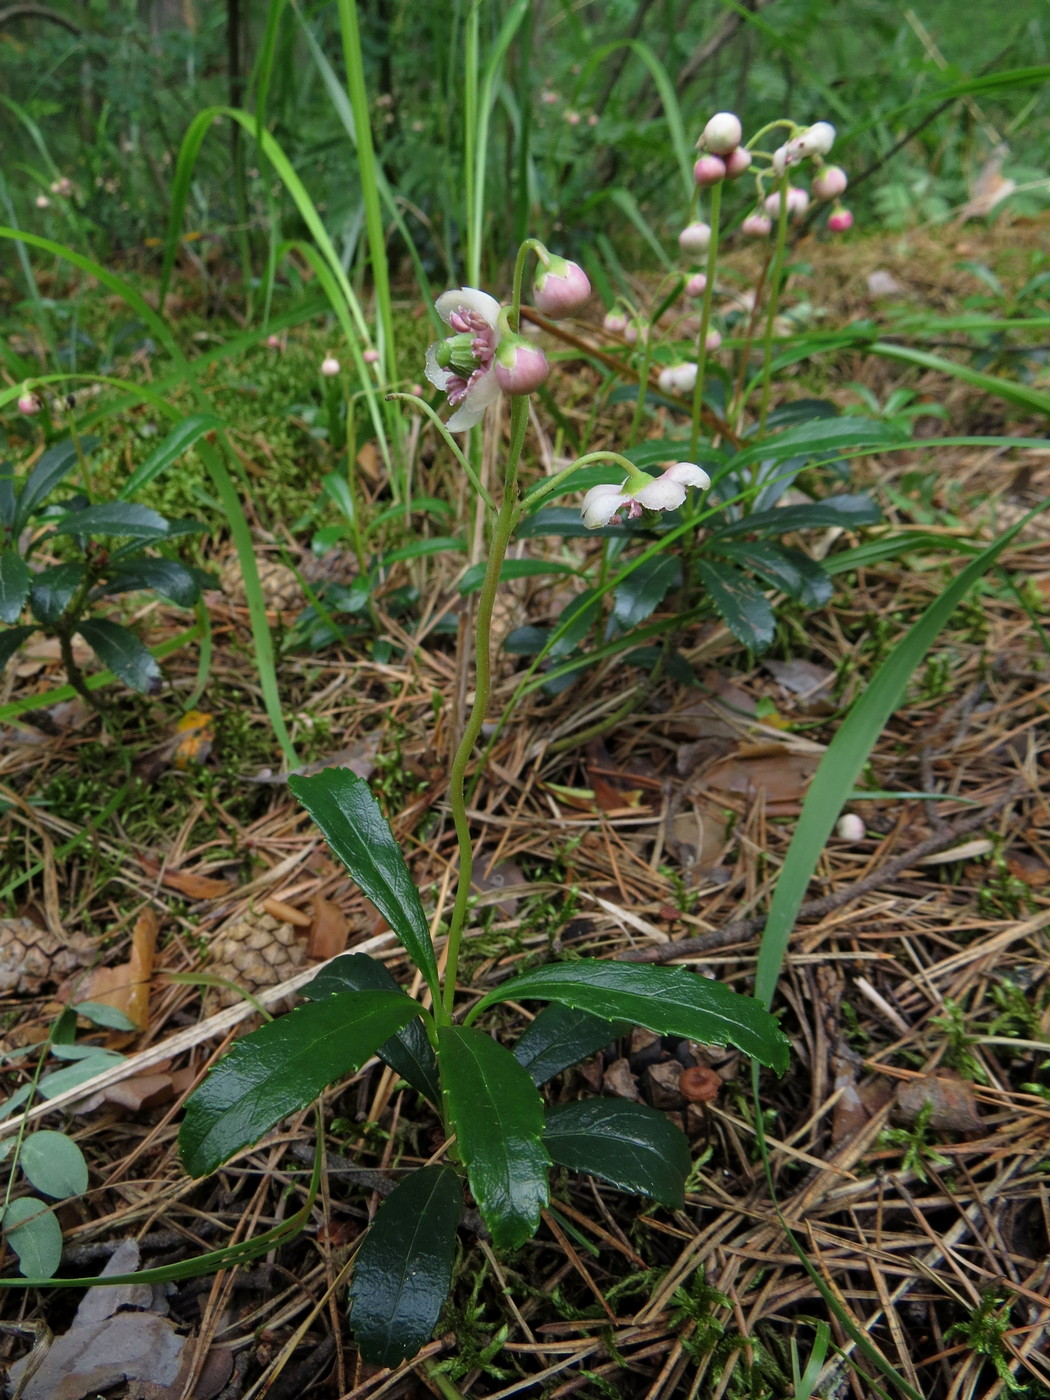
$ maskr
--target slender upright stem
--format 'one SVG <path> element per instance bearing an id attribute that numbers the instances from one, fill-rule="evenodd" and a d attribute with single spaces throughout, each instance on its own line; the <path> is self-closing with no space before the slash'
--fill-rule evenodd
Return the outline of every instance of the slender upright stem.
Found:
<path id="1" fill-rule="evenodd" d="M 778 180 L 777 187 L 780 195 L 772 276 L 770 280 L 769 298 L 763 348 L 763 376 L 758 431 L 760 436 L 764 431 L 770 402 L 772 373 L 772 350 L 776 317 L 781 291 L 781 281 L 787 230 L 788 209 L 787 204 L 788 177 L 786 173 Z"/>
<path id="2" fill-rule="evenodd" d="M 692 426 L 690 442 L 690 460 L 695 460 L 699 444 L 705 377 L 707 343 L 715 285 L 720 225 L 720 211 L 722 184 L 718 183 L 711 187 L 710 240 L 707 252 L 706 281 L 703 296 L 700 325 L 697 344 L 697 376 L 694 388 L 692 410 Z"/>
<path id="3" fill-rule="evenodd" d="M 478 603 L 475 646 L 475 693 L 473 705 L 451 767 L 449 797 L 457 838 L 460 859 L 457 892 L 449 927 L 442 1007 L 435 1010 L 440 1023 L 449 1024 L 454 1000 L 460 947 L 473 871 L 473 858 L 470 832 L 466 809 L 466 771 L 486 715 L 491 691 L 491 623 L 503 562 L 518 515 L 517 471 L 528 420 L 528 397 L 513 398 L 511 414 L 511 444 L 501 506 L 494 522 L 486 572 Z"/>

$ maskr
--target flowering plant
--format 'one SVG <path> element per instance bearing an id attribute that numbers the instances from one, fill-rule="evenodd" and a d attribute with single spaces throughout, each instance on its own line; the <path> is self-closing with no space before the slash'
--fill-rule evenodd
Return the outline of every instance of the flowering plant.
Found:
<path id="1" fill-rule="evenodd" d="M 555 296 L 560 310 L 586 296 L 585 276 L 530 239 L 518 255 L 511 303 L 504 307 L 478 289 L 464 288 L 439 297 L 437 311 L 452 333 L 427 352 L 427 377 L 447 394 L 454 412 L 441 431 L 477 489 L 487 511 L 488 561 L 476 611 L 474 701 L 450 770 L 449 800 L 459 848 L 458 882 L 441 961 L 421 897 L 377 801 L 362 778 L 337 767 L 289 783 L 346 868 L 389 923 L 422 978 L 422 1000 L 406 994 L 378 961 L 357 952 L 335 959 L 309 984 L 309 1003 L 239 1041 L 190 1098 L 180 1136 L 184 1161 L 195 1175 L 211 1171 L 375 1054 L 440 1116 L 443 1144 L 426 1165 L 400 1181 L 383 1203 L 357 1252 L 351 1291 L 351 1324 L 364 1357 L 391 1366 L 416 1353 L 433 1331 L 450 1285 L 456 1238 L 467 1185 L 497 1248 L 517 1248 L 535 1232 L 546 1204 L 551 1164 L 591 1173 L 623 1189 L 679 1206 L 691 1162 L 686 1138 L 663 1114 L 639 1104 L 604 1098 L 547 1107 L 539 1089 L 559 1072 L 607 1044 L 632 1024 L 709 1043 L 729 1043 L 779 1071 L 787 1064 L 787 1041 L 763 1004 L 689 971 L 586 959 L 537 967 L 512 978 L 466 1009 L 456 1003 L 457 970 L 474 864 L 466 803 L 466 776 L 490 701 L 492 612 L 509 541 L 523 514 L 589 466 L 611 460 L 628 479 L 583 507 L 607 522 L 619 509 L 666 512 L 709 481 L 703 469 L 679 462 L 654 480 L 617 452 L 588 453 L 520 498 L 518 480 L 531 392 L 538 374 L 532 346 L 519 335 L 522 276 L 527 253 L 535 250 L 546 276 L 537 279 L 539 298 Z M 449 432 L 469 428 L 505 393 L 510 395 L 510 444 L 498 500 L 485 490 Z M 521 999 L 547 1004 L 510 1049 L 478 1025 L 488 1009 Z"/>

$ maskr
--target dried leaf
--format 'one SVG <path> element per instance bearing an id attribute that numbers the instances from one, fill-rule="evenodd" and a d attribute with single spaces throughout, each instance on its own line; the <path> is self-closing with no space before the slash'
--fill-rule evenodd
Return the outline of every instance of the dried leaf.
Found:
<path id="1" fill-rule="evenodd" d="M 309 927 L 312 921 L 310 915 L 304 911 L 277 898 L 269 897 L 263 900 L 263 910 L 280 922 L 289 923 L 298 927 Z"/>
<path id="2" fill-rule="evenodd" d="M 895 1098 L 895 1115 L 908 1125 L 914 1123 L 927 1104 L 932 1106 L 928 1125 L 934 1130 L 979 1135 L 983 1130 L 983 1122 L 978 1111 L 972 1085 L 967 1081 L 949 1071 L 941 1070 L 906 1081 L 898 1086 Z"/>
<path id="3" fill-rule="evenodd" d="M 148 874 L 159 878 L 163 885 L 194 900 L 204 900 L 221 898 L 231 893 L 235 887 L 232 881 L 218 879 L 172 868 L 162 868 L 159 862 L 149 855 L 139 855 L 139 862 Z"/>
<path id="4" fill-rule="evenodd" d="M 736 753 L 718 762 L 704 777 L 704 786 L 720 793 L 743 796 L 750 800 L 760 793 L 764 795 L 766 812 L 772 816 L 795 815 L 799 812 L 804 791 L 822 756 L 816 752 L 798 752 L 778 744 L 756 745 L 741 745 Z"/>
<path id="5" fill-rule="evenodd" d="M 158 928 L 157 914 L 148 906 L 140 912 L 133 929 L 131 952 L 128 962 L 114 967 L 101 967 L 94 969 L 78 992 L 78 1000 L 97 1002 L 110 1006 L 122 1012 L 143 1031 L 149 1027 L 149 988 L 152 975 Z"/>
<path id="6" fill-rule="evenodd" d="M 202 765 L 210 754 L 215 739 L 214 715 L 192 709 L 184 714 L 176 726 L 177 737 L 172 759 L 175 768 L 182 770 Z"/>
<path id="7" fill-rule="evenodd" d="M 337 904 L 320 896 L 315 896 L 313 918 L 310 922 L 307 944 L 307 953 L 310 958 L 328 959 L 336 956 L 346 949 L 350 928 L 350 922 Z"/>

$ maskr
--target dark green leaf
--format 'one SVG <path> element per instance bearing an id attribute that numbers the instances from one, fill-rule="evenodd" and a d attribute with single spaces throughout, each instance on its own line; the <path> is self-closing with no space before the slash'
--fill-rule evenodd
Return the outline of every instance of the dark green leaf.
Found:
<path id="1" fill-rule="evenodd" d="M 504 640 L 503 649 L 508 655 L 537 656 L 546 646 L 550 633 L 548 629 L 531 626 L 525 626 L 513 630 Z"/>
<path id="2" fill-rule="evenodd" d="M 44 1195 L 57 1199 L 82 1195 L 88 1185 L 88 1169 L 82 1151 L 74 1141 L 63 1133 L 51 1130 L 41 1130 L 27 1135 L 22 1144 L 20 1164 L 32 1186 Z"/>
<path id="3" fill-rule="evenodd" d="M 98 656 L 105 666 L 131 688 L 141 693 L 150 693 L 160 684 L 162 677 L 159 665 L 141 641 L 125 627 L 107 620 L 82 621 L 77 629 L 84 640 Z"/>
<path id="4" fill-rule="evenodd" d="M 409 1084 L 435 1105 L 440 1105 L 440 1086 L 436 1059 L 422 1022 L 416 1018 L 376 1050 L 377 1055 Z M 324 967 L 303 990 L 304 994 L 314 1001 L 339 992 L 370 990 L 401 990 L 384 965 L 366 954 L 347 953 L 337 958 Z"/>
<path id="5" fill-rule="evenodd" d="M 168 538 L 169 526 L 167 520 L 152 509 L 138 504 L 121 502 L 106 502 L 66 514 L 57 521 L 54 528 L 57 535 L 101 536 L 131 537 L 140 540 L 156 540 Z"/>
<path id="6" fill-rule="evenodd" d="M 0 632 L 0 670 L 6 665 L 22 644 L 37 629 L 28 625 L 23 625 Z"/>
<path id="7" fill-rule="evenodd" d="M 646 1106 L 616 1099 L 602 1098 L 556 1105 L 548 1109 L 544 1142 L 554 1162 L 576 1171 L 588 1173 L 624 1190 L 652 1197 L 668 1207 L 679 1208 L 684 1204 L 684 1184 L 692 1165 L 688 1139 L 664 1114 Z"/>
<path id="8" fill-rule="evenodd" d="M 0 621 L 10 624 L 15 623 L 20 615 L 31 585 L 32 575 L 26 562 L 16 550 L 9 550 L 0 554 Z"/>
<path id="9" fill-rule="evenodd" d="M 601 606 L 601 599 L 597 594 L 597 590 L 588 588 L 576 595 L 562 611 L 558 619 L 557 638 L 551 645 L 549 653 L 552 658 L 563 656 L 573 651 L 593 628 Z"/>
<path id="10" fill-rule="evenodd" d="M 839 408 L 831 401 L 819 399 L 800 399 L 791 403 L 780 405 L 769 413 L 766 422 L 767 430 L 771 431 L 801 423 L 819 420 L 837 419 L 840 414 Z"/>
<path id="11" fill-rule="evenodd" d="M 116 565 L 99 592 L 108 595 L 126 592 L 151 590 L 183 607 L 191 607 L 200 597 L 201 586 L 193 572 L 178 562 L 164 558 L 143 558 Z"/>
<path id="12" fill-rule="evenodd" d="M 781 1073 L 788 1064 L 788 1042 L 776 1021 L 758 1000 L 736 993 L 722 983 L 696 975 L 683 967 L 665 968 L 580 958 L 572 962 L 546 965 L 511 979 L 486 996 L 470 1012 L 471 1021 L 488 1006 L 504 1001 L 533 999 L 559 1002 L 610 1020 L 624 1020 L 662 1034 L 679 1036 L 710 1044 L 731 1044 Z"/>
<path id="13" fill-rule="evenodd" d="M 439 996 L 437 969 L 428 923 L 416 888 L 388 824 L 366 782 L 347 769 L 329 768 L 315 775 L 290 777 L 289 786 L 320 828 L 331 849 L 342 860 L 359 886 L 390 924 L 421 971 L 436 1001 Z"/>
<path id="14" fill-rule="evenodd" d="M 120 496 L 126 499 L 153 481 L 198 440 L 204 434 L 222 427 L 222 421 L 214 415 L 201 413 L 192 415 L 181 422 L 132 474 L 120 490 Z"/>
<path id="15" fill-rule="evenodd" d="M 502 1248 L 517 1248 L 536 1231 L 541 1209 L 549 1202 L 548 1155 L 542 1144 L 543 1103 L 530 1077 L 510 1052 L 481 1031 L 455 1026 L 439 1028 L 439 1062 L 449 1125 L 456 1133 L 458 1149 L 467 1171 L 470 1186 L 495 1243 Z"/>
<path id="16" fill-rule="evenodd" d="M 383 1202 L 358 1252 L 350 1292 L 350 1321 L 363 1357 L 373 1365 L 392 1367 L 413 1356 L 430 1339 L 450 1287 L 457 1229 L 463 1210 L 462 1184 L 456 1172 L 448 1166 L 431 1166 L 415 1171 Z"/>
<path id="17" fill-rule="evenodd" d="M 33 614 L 41 623 L 48 624 L 55 622 L 63 613 L 83 582 L 86 570 L 82 564 L 70 562 L 51 567 L 42 571 L 33 578 L 30 591 L 30 607 Z"/>
<path id="18" fill-rule="evenodd" d="M 465 541 L 457 537 L 432 537 L 417 539 L 410 544 L 382 553 L 381 562 L 384 567 L 398 562 L 445 552 L 465 552 L 466 546 Z"/>
<path id="19" fill-rule="evenodd" d="M 139 1030 L 138 1024 L 117 1008 L 103 1003 L 91 1002 L 72 1003 L 67 1009 L 78 1017 L 82 1017 L 101 1027 L 126 1032 Z"/>
<path id="20" fill-rule="evenodd" d="M 77 446 L 71 441 L 67 440 L 54 445 L 44 452 L 27 478 L 18 499 L 14 527 L 15 535 L 20 532 L 37 506 L 48 496 L 78 462 Z M 81 448 L 87 454 L 98 444 L 98 439 L 93 437 L 81 438 Z"/>
<path id="21" fill-rule="evenodd" d="M 15 487 L 16 480 L 10 463 L 2 462 L 0 466 L 0 527 L 13 527 L 16 513 L 17 501 Z"/>
<path id="22" fill-rule="evenodd" d="M 757 461 L 779 461 L 805 452 L 812 458 L 836 456 L 845 449 L 889 445 L 897 446 L 908 440 L 908 434 L 891 422 L 850 417 L 830 419 L 812 419 L 769 436 L 735 454 L 730 460 L 731 468 L 735 470 Z"/>
<path id="23" fill-rule="evenodd" d="M 205 1175 L 241 1149 L 257 1141 L 281 1119 L 310 1103 L 328 1084 L 358 1070 L 383 1042 L 422 1011 L 420 1005 L 401 992 L 372 991 L 340 994 L 300 1007 L 239 1040 L 189 1098 L 180 1134 L 180 1149 L 187 1168 L 194 1176 Z"/>
<path id="24" fill-rule="evenodd" d="M 880 523 L 882 516 L 878 506 L 865 494 L 831 496 L 823 500 L 755 512 L 712 533 L 711 540 L 720 540 L 743 534 L 753 533 L 779 536 L 796 531 L 834 526 L 852 530 L 864 525 Z"/>
<path id="25" fill-rule="evenodd" d="M 810 607 L 820 606 L 829 600 L 833 591 L 830 579 L 820 564 L 798 550 L 766 541 L 726 541 L 715 546 L 717 554 L 745 568 L 749 568 L 792 598 Z"/>
<path id="26" fill-rule="evenodd" d="M 746 575 L 729 564 L 697 560 L 695 566 L 697 576 L 715 608 L 733 634 L 743 645 L 756 652 L 761 652 L 769 646 L 775 636 L 775 616 L 760 587 Z"/>
<path id="27" fill-rule="evenodd" d="M 542 1009 L 512 1047 L 512 1052 L 537 1086 L 544 1084 L 565 1069 L 590 1056 L 630 1030 L 633 1023 L 611 1021 L 558 1003 L 552 1003 Z"/>
<path id="28" fill-rule="evenodd" d="M 645 621 L 662 602 L 670 589 L 679 581 L 681 572 L 678 559 L 666 555 L 658 555 L 646 560 L 635 568 L 614 591 L 613 619 L 621 630 L 627 631 Z"/>
<path id="29" fill-rule="evenodd" d="M 20 1272 L 27 1278 L 51 1278 L 61 1264 L 62 1248 L 62 1232 L 56 1217 L 43 1201 L 33 1197 L 22 1197 L 10 1202 L 3 1214 L 3 1227 L 7 1242 L 19 1260 Z"/>
<path id="30" fill-rule="evenodd" d="M 579 572 L 570 565 L 554 561 L 533 559 L 507 559 L 502 565 L 500 575 L 501 583 L 525 577 L 574 574 Z M 482 586 L 487 568 L 486 563 L 479 563 L 466 570 L 458 585 L 459 592 L 465 596 L 476 591 Z"/>

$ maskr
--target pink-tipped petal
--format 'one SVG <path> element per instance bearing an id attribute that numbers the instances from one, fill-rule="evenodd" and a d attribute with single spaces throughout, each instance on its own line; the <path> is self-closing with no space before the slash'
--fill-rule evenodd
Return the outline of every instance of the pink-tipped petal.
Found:
<path id="1" fill-rule="evenodd" d="M 589 529 L 601 528 L 608 525 L 617 512 L 625 505 L 629 503 L 629 498 L 623 494 L 622 487 L 611 484 L 602 484 L 592 488 L 586 493 L 581 506 L 581 515 L 584 523 Z"/>

